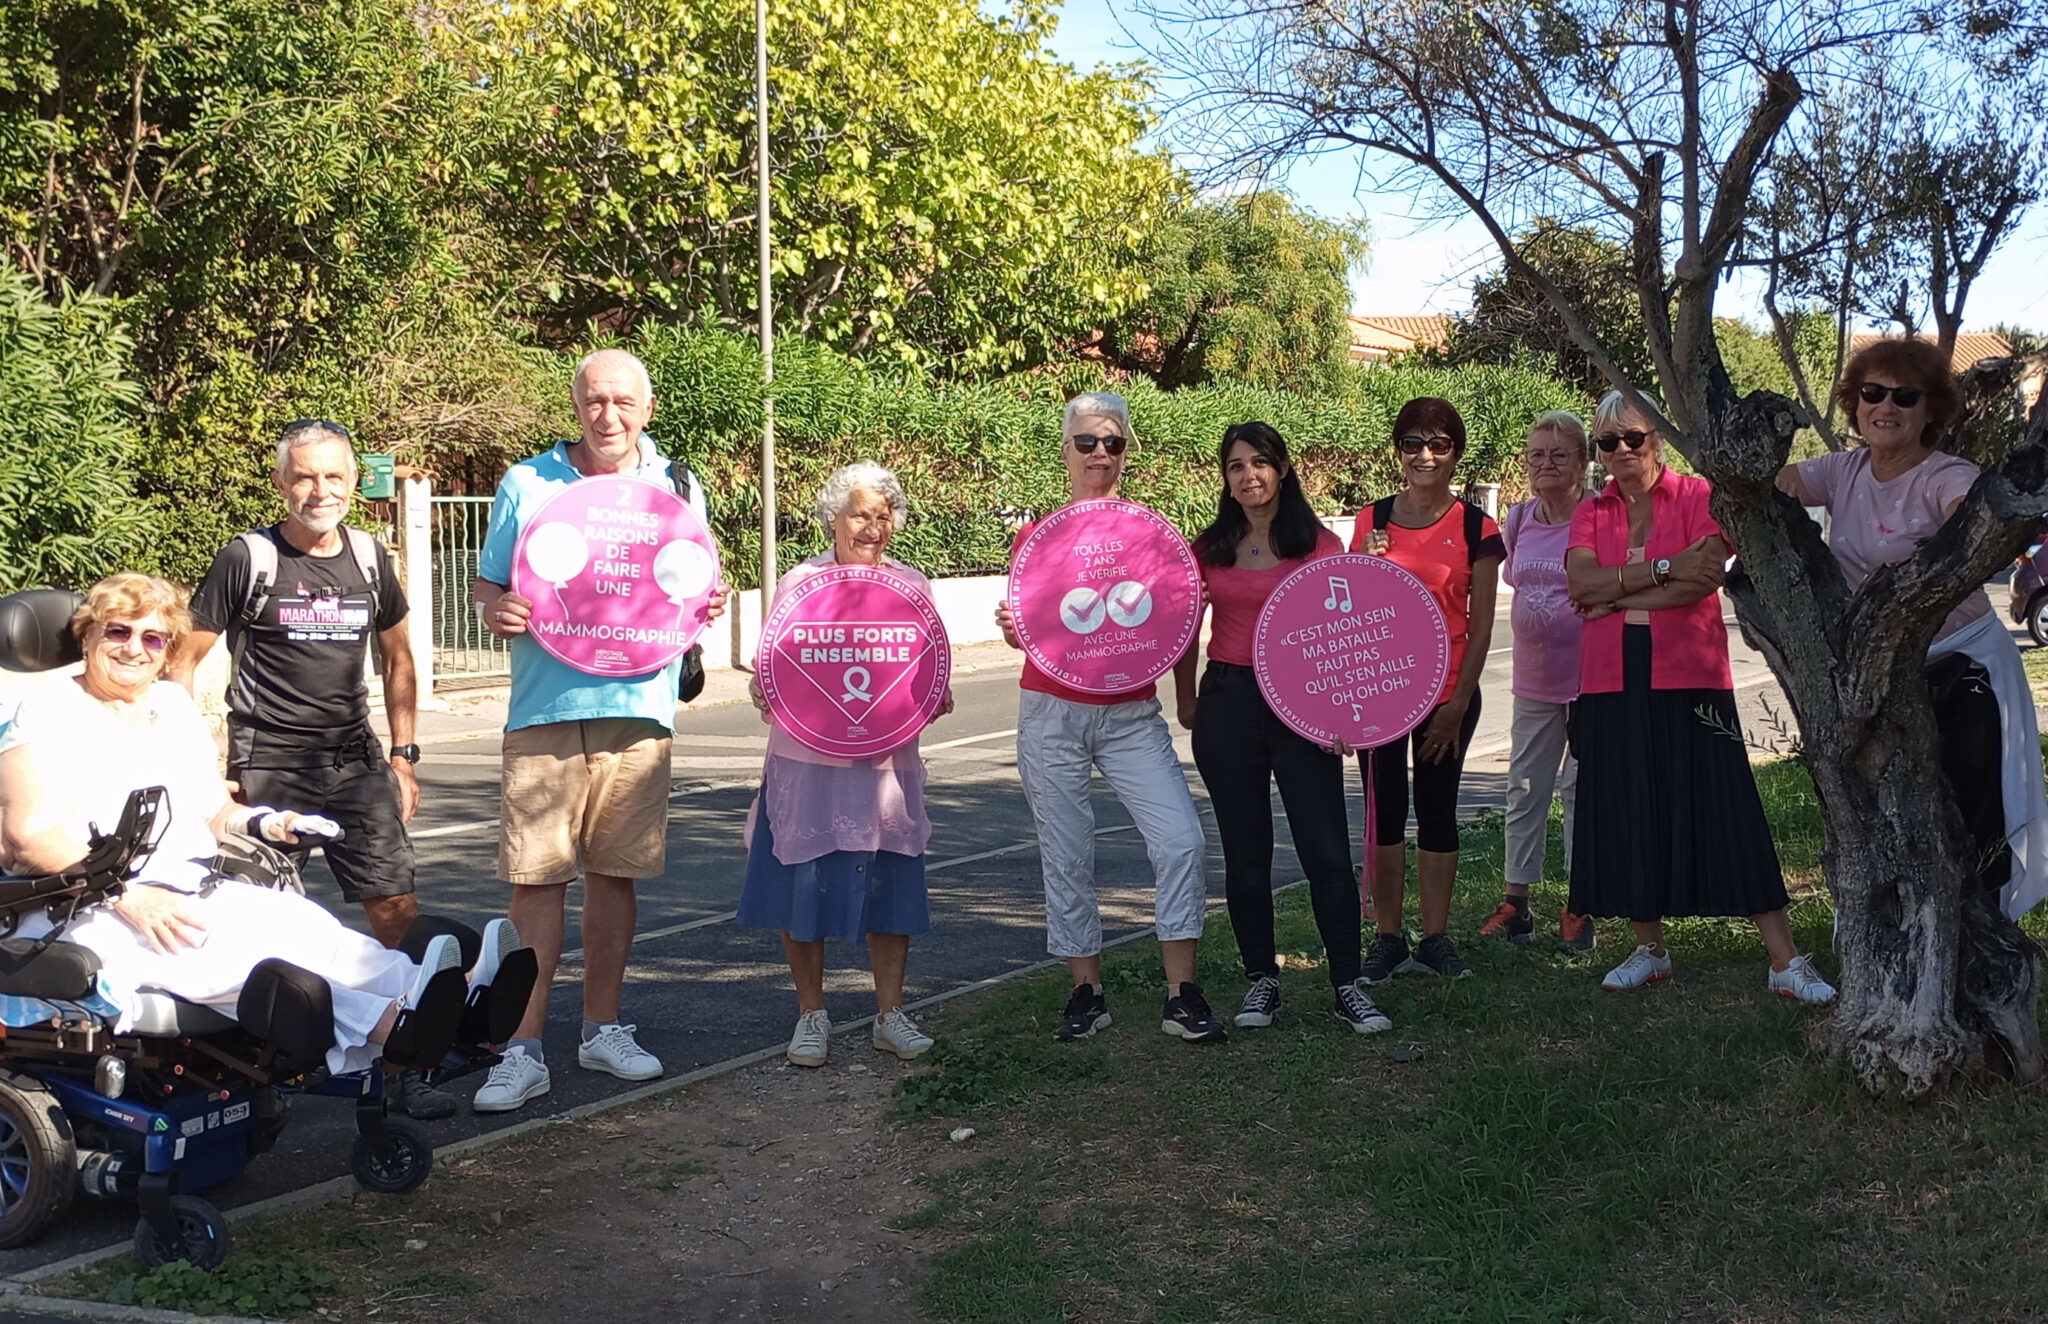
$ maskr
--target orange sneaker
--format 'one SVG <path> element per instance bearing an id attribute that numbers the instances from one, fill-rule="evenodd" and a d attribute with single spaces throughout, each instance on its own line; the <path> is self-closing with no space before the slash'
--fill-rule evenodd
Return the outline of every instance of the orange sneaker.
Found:
<path id="1" fill-rule="evenodd" d="M 1482 926 L 1478 935 L 1481 939 L 1504 937 L 1513 943 L 1519 944 L 1529 942 L 1533 934 L 1533 919 L 1524 908 L 1519 908 L 1509 901 L 1505 900 L 1498 904 L 1490 917 Z"/>
<path id="2" fill-rule="evenodd" d="M 1595 944 L 1594 928 L 1590 917 L 1576 914 L 1566 906 L 1560 912 L 1560 933 L 1556 950 L 1570 952 L 1593 951 Z"/>

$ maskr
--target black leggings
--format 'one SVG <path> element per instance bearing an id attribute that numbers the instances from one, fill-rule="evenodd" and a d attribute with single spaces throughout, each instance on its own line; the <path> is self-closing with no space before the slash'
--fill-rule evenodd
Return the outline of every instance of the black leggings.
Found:
<path id="1" fill-rule="evenodd" d="M 1359 976 L 1361 945 L 1359 891 L 1352 863 L 1342 762 L 1280 723 L 1263 697 L 1251 668 L 1211 661 L 1200 684 L 1192 744 L 1196 764 L 1209 793 L 1224 854 L 1228 911 L 1248 978 L 1278 974 L 1272 891 L 1274 839 L 1271 786 L 1278 783 L 1296 853 L 1305 875 L 1333 986 L 1347 986 Z"/>
<path id="2" fill-rule="evenodd" d="M 1456 815 L 1463 764 L 1481 713 L 1481 695 L 1475 690 L 1462 723 L 1455 752 L 1441 762 L 1426 762 L 1420 754 L 1423 736 L 1442 705 L 1434 708 L 1406 739 L 1358 753 L 1361 774 L 1375 795 L 1376 845 L 1393 846 L 1405 843 L 1408 814 L 1408 766 L 1410 745 L 1414 750 L 1414 792 L 1418 850 L 1440 853 L 1456 853 L 1460 846 Z"/>

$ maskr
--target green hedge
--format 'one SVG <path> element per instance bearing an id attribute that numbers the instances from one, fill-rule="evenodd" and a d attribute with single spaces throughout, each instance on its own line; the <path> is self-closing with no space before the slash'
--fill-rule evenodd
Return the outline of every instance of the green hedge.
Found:
<path id="1" fill-rule="evenodd" d="M 1439 369 L 1394 364 L 1351 370 L 1333 392 L 1309 395 L 1225 384 L 1162 393 L 1144 378 L 1118 384 L 1090 364 L 985 383 L 946 383 L 862 366 L 812 344 L 778 346 L 775 396 L 778 444 L 778 561 L 784 568 L 826 546 L 826 534 L 809 513 L 824 476 L 840 464 L 871 458 L 901 475 L 912 501 L 912 520 L 893 545 L 896 555 L 936 575 L 1002 571 L 1015 522 L 1063 503 L 1068 488 L 1057 449 L 1061 405 L 1068 391 L 1113 388 L 1129 400 L 1138 441 L 1123 489 L 1193 533 L 1213 516 L 1220 484 L 1214 453 L 1226 425 L 1254 418 L 1271 423 L 1287 437 L 1312 500 L 1323 513 L 1346 513 L 1396 488 L 1390 425 L 1401 404 L 1418 395 L 1441 395 L 1456 404 L 1468 423 L 1469 443 L 1460 471 L 1467 482 L 1499 481 L 1509 475 L 1530 418 L 1548 408 L 1588 408 L 1575 390 L 1539 372 L 1510 365 Z M 710 492 L 728 575 L 737 586 L 754 586 L 759 562 L 759 357 L 752 340 L 727 333 L 659 328 L 644 332 L 632 346 L 647 362 L 660 400 L 651 432 L 695 467 Z"/>

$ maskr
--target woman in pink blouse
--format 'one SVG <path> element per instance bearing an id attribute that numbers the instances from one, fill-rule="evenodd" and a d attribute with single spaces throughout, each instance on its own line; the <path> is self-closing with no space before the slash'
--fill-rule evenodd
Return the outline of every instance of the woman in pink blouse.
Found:
<path id="1" fill-rule="evenodd" d="M 1193 731 L 1193 753 L 1214 810 L 1225 863 L 1227 905 L 1249 985 L 1234 1023 L 1245 1028 L 1271 1026 L 1280 1001 L 1272 893 L 1273 821 L 1270 792 L 1277 781 L 1323 943 L 1338 1016 L 1360 1034 L 1388 1030 L 1391 1023 L 1359 984 L 1361 941 L 1356 879 L 1352 869 L 1342 760 L 1335 750 L 1320 748 L 1284 725 L 1267 704 L 1253 672 L 1253 638 L 1257 620 L 1274 589 L 1302 563 L 1343 551 L 1341 541 L 1320 523 L 1305 495 L 1281 434 L 1264 422 L 1244 422 L 1226 429 L 1218 455 L 1223 481 L 1216 518 L 1193 542 L 1212 614 L 1208 666 L 1196 691 L 1197 643 L 1175 666 L 1179 722 Z"/>
<path id="2" fill-rule="evenodd" d="M 925 768 L 915 740 L 881 758 L 848 761 L 812 752 L 775 725 L 757 681 L 749 689 L 771 731 L 760 792 L 749 813 L 747 870 L 736 918 L 740 925 L 780 930 L 801 1011 L 785 1056 L 797 1066 L 823 1066 L 832 1029 L 824 1000 L 825 938 L 867 941 L 878 1003 L 872 1046 L 908 1061 L 933 1045 L 901 1007 L 910 938 L 929 929 L 924 855 L 932 829 L 924 805 Z M 777 596 L 836 563 L 885 568 L 929 596 L 927 577 L 885 555 L 888 542 L 907 517 L 907 501 L 897 476 L 876 464 L 843 466 L 828 478 L 817 504 L 816 515 L 832 532 L 833 548 L 793 567 L 778 581 Z M 953 709 L 949 691 L 938 715 Z"/>
<path id="3" fill-rule="evenodd" d="M 1709 483 L 1665 467 L 1659 431 L 1619 392 L 1611 392 L 1598 405 L 1593 432 L 1612 480 L 1572 516 L 1566 571 L 1571 595 L 1583 618 L 1580 696 L 1575 705 L 1573 743 L 1580 767 L 1569 908 L 1576 914 L 1629 919 L 1638 945 L 1602 982 L 1607 990 L 1630 990 L 1671 977 L 1672 963 L 1663 941 L 1663 920 L 1673 917 L 1750 915 L 1770 955 L 1768 990 L 1815 1005 L 1832 1001 L 1835 991 L 1797 951 L 1789 925 L 1782 872 L 1750 767 L 1736 709 L 1719 595 L 1729 544 L 1709 511 Z"/>

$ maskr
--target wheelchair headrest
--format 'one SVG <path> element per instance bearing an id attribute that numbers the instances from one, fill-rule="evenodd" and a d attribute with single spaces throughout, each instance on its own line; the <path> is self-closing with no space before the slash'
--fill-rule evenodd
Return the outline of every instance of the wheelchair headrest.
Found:
<path id="1" fill-rule="evenodd" d="M 70 617 L 84 600 L 83 595 L 67 590 L 30 588 L 0 597 L 0 668 L 17 672 L 42 672 L 79 661 L 83 653 L 70 628 Z"/>

